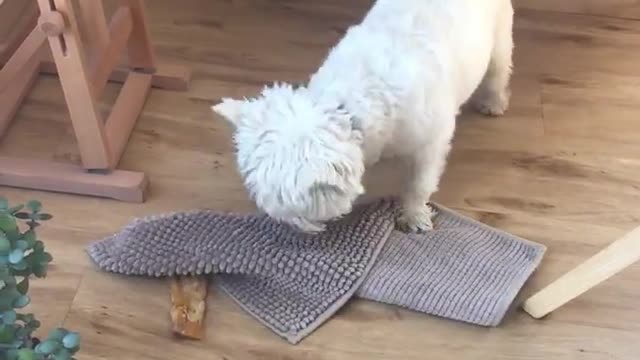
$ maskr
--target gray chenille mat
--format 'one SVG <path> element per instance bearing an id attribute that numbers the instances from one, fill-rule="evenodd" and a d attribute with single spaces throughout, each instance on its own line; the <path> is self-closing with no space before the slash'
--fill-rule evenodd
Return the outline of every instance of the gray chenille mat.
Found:
<path id="1" fill-rule="evenodd" d="M 262 215 L 222 214 L 207 210 L 177 213 L 136 220 L 118 233 L 90 245 L 87 251 L 100 269 L 122 274 L 157 277 L 196 274 L 216 274 L 215 281 L 248 312 L 279 335 L 295 344 L 323 324 L 353 296 L 398 306 L 433 315 L 483 326 L 497 326 L 502 320 L 520 289 L 541 261 L 545 247 L 495 229 L 434 204 L 437 214 L 434 219 L 435 229 L 425 234 L 406 234 L 394 229 L 398 207 L 394 201 L 385 199 L 356 207 L 350 215 L 329 224 L 326 231 L 318 234 L 302 234 L 286 225 L 277 223 Z"/>

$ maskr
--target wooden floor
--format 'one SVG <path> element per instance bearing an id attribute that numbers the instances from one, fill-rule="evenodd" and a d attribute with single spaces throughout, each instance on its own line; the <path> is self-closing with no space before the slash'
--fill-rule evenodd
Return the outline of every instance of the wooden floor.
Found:
<path id="1" fill-rule="evenodd" d="M 153 34 L 161 57 L 193 66 L 194 81 L 188 94 L 153 90 L 121 166 L 146 172 L 153 183 L 147 204 L 135 205 L 83 197 L 0 188 L 0 193 L 16 202 L 38 198 L 56 217 L 40 231 L 55 259 L 48 280 L 33 283 L 33 310 L 42 318 L 45 329 L 60 324 L 83 333 L 81 359 L 285 359 L 368 360 L 381 359 L 637 359 L 640 348 L 640 263 L 538 322 L 519 311 L 513 312 L 499 329 L 479 328 L 363 301 L 355 301 L 297 347 L 286 344 L 217 291 L 210 295 L 206 339 L 200 342 L 178 341 L 170 337 L 168 321 L 169 295 L 165 281 L 124 278 L 95 271 L 83 249 L 86 244 L 119 229 L 133 217 L 181 209 L 206 208 L 247 211 L 253 210 L 235 172 L 229 128 L 208 109 L 219 97 L 252 95 L 271 80 L 304 81 L 349 25 L 359 20 L 370 4 L 370 0 L 226 0 L 149 0 Z M 506 117 L 494 119 L 470 114 L 462 115 L 451 159 L 436 200 L 495 226 L 549 246 L 548 253 L 541 267 L 524 289 L 524 296 L 547 284 L 640 222 L 640 21 L 617 18 L 622 11 L 604 17 L 537 10 L 517 11 L 515 69 L 512 107 Z M 57 79 L 43 76 L 0 148 L 0 153 L 78 161 Z M 383 165 L 368 178 L 374 192 L 379 194 L 393 178 Z M 114 84 L 108 91 L 105 110 L 118 89 Z"/>

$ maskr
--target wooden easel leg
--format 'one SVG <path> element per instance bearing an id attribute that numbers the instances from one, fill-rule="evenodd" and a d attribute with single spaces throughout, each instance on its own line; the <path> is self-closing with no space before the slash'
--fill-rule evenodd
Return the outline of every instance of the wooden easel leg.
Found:
<path id="1" fill-rule="evenodd" d="M 151 41 L 145 13 L 143 0 L 125 0 L 125 2 L 130 8 L 134 24 L 129 42 L 128 53 L 128 64 L 132 69 L 152 73 L 156 71 L 156 60 Z"/>
<path id="2" fill-rule="evenodd" d="M 61 12 L 68 24 L 61 36 L 49 37 L 51 51 L 54 57 L 79 148 L 83 164 L 86 169 L 110 169 L 109 152 L 104 131 L 104 124 L 97 107 L 86 65 L 84 50 L 78 33 L 79 25 L 71 0 L 53 0 L 55 8 L 51 8 L 50 0 L 38 0 L 42 13 L 53 11 Z"/>
<path id="3" fill-rule="evenodd" d="M 39 50 L 43 45 L 45 41 L 45 36 L 39 29 L 35 28 L 27 37 L 4 66 L 0 70 L 0 91 L 4 90 L 7 86 L 14 83 L 12 81 L 13 77 L 20 73 L 22 68 L 35 57 Z"/>
<path id="4" fill-rule="evenodd" d="M 22 66 L 9 82 L 6 90 L 0 90 L 0 139 L 3 137 L 11 121 L 14 117 L 27 94 L 32 87 L 39 73 L 40 62 L 37 57 L 34 57 Z"/>
<path id="5" fill-rule="evenodd" d="M 109 33 L 102 0 L 82 0 L 78 2 L 80 23 L 80 32 L 83 36 L 82 41 L 84 45 L 85 43 L 90 54 L 100 54 L 109 42 Z M 90 59 L 92 64 L 96 59 Z"/>
<path id="6" fill-rule="evenodd" d="M 131 12 L 128 7 L 122 6 L 114 14 L 109 24 L 110 40 L 98 54 L 98 60 L 92 64 L 91 79 L 92 86 L 94 87 L 94 96 L 99 97 L 103 92 L 113 70 L 117 64 L 120 57 L 125 49 L 133 27 L 133 22 Z"/>
<path id="7" fill-rule="evenodd" d="M 2 12 L 2 17 L 0 17 L 0 28 L 7 28 L 7 23 L 9 31 L 7 38 L 0 39 L 0 65 L 4 64 L 12 55 L 36 25 L 38 16 L 37 4 L 33 1 L 15 0 L 8 0 L 0 6 L 0 12 Z M 12 17 L 18 15 L 18 19 L 8 19 L 7 17 L 10 13 Z"/>

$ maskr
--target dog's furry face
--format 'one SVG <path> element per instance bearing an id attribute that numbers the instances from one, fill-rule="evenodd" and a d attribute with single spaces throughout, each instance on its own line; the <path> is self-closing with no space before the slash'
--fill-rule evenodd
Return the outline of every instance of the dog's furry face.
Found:
<path id="1" fill-rule="evenodd" d="M 295 89 L 288 85 L 276 85 L 263 91 L 260 97 L 248 100 L 223 99 L 220 104 L 213 106 L 213 111 L 221 115 L 235 126 L 234 139 L 237 151 L 237 163 L 247 189 L 259 208 L 273 218 L 293 225 L 307 232 L 321 231 L 324 227 L 323 223 L 346 214 L 351 211 L 354 200 L 364 192 L 361 182 L 364 171 L 363 153 L 361 148 L 362 136 L 360 131 L 353 129 L 349 115 L 338 108 L 320 104 L 311 97 L 305 87 Z"/>

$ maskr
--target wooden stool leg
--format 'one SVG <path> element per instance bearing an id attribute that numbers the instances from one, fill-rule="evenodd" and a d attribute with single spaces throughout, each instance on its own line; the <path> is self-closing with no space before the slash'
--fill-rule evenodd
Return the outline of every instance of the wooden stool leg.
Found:
<path id="1" fill-rule="evenodd" d="M 56 9 L 51 9 L 49 0 L 38 0 L 40 5 L 41 13 L 56 11 L 60 12 L 68 23 L 61 36 L 49 36 L 50 48 L 56 62 L 58 71 L 73 127 L 75 132 L 83 165 L 87 169 L 110 169 L 109 153 L 104 132 L 104 123 L 97 108 L 86 64 L 84 51 L 78 31 L 79 25 L 71 0 L 53 0 Z"/>
<path id="2" fill-rule="evenodd" d="M 125 2 L 130 8 L 134 24 L 129 42 L 128 53 L 128 60 L 129 66 L 133 69 L 140 69 L 146 72 L 155 72 L 156 68 L 156 61 L 153 49 L 144 9 L 144 4 L 143 0 L 125 0 Z"/>

